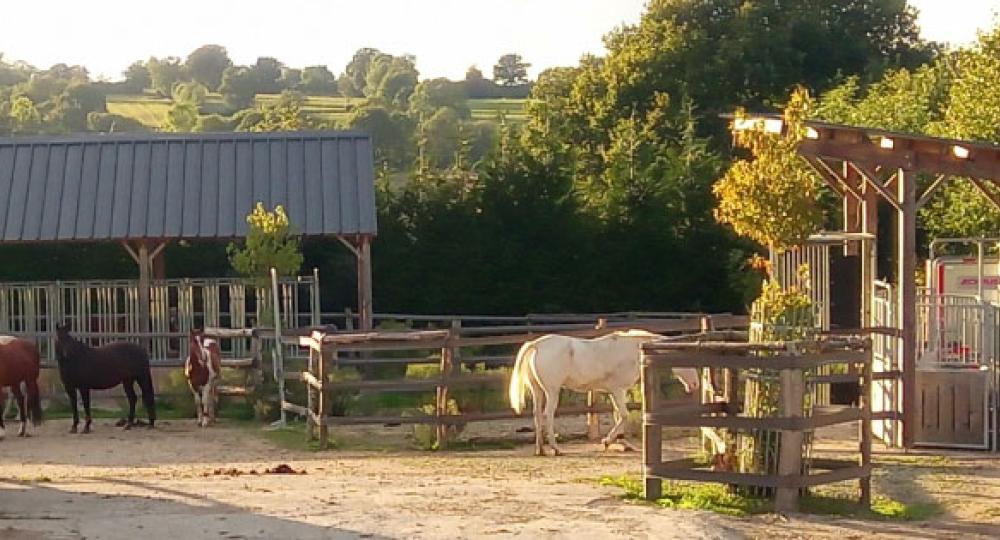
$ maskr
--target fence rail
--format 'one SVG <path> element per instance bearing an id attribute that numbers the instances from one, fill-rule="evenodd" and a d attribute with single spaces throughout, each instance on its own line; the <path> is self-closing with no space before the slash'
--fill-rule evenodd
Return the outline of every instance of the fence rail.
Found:
<path id="1" fill-rule="evenodd" d="M 328 426 L 349 424 L 426 423 L 436 425 L 436 439 L 439 445 L 448 444 L 447 426 L 460 423 L 525 417 L 509 411 L 450 414 L 448 404 L 450 389 L 462 386 L 489 386 L 503 388 L 507 376 L 464 374 L 456 367 L 471 360 L 462 355 L 463 349 L 486 346 L 519 347 L 525 341 L 550 333 L 588 337 L 595 337 L 623 327 L 638 328 L 665 334 L 693 333 L 701 330 L 709 317 L 711 326 L 718 329 L 747 328 L 747 318 L 728 314 L 654 320 L 617 321 L 585 324 L 503 326 L 492 336 L 483 330 L 466 328 L 456 319 L 447 330 L 391 332 L 318 332 L 296 338 L 295 342 L 309 351 L 304 371 L 298 372 L 284 371 L 286 380 L 303 382 L 306 390 L 306 404 L 293 403 L 283 394 L 280 401 L 283 410 L 306 418 L 308 437 L 319 438 L 321 447 L 327 445 Z M 413 417 L 388 417 L 384 415 L 346 417 L 330 416 L 328 405 L 333 393 L 356 391 L 435 391 L 434 415 Z M 416 364 L 437 363 L 438 376 L 428 379 L 403 379 L 331 382 L 328 376 L 332 367 L 342 365 L 366 366 L 381 363 Z M 411 354 L 404 358 L 366 358 L 347 360 L 341 365 L 341 354 L 356 352 L 373 354 L 398 351 L 423 352 L 424 356 Z M 589 399 L 590 406 L 579 408 L 562 408 L 558 414 L 595 414 L 605 410 Z M 513 354 L 509 357 L 493 353 L 487 357 L 506 363 L 513 363 Z"/>

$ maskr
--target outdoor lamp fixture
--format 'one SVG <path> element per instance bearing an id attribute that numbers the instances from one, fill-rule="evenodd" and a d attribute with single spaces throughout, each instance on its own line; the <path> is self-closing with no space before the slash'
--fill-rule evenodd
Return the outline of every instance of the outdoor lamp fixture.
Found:
<path id="1" fill-rule="evenodd" d="M 806 130 L 806 138 L 814 140 L 816 140 L 820 138 L 819 132 L 815 129 L 811 127 L 807 127 Z"/>
<path id="2" fill-rule="evenodd" d="M 894 143 L 893 139 L 886 137 L 881 137 L 879 145 L 881 149 L 888 149 L 890 150 L 894 148 Z"/>
<path id="3" fill-rule="evenodd" d="M 968 159 L 970 155 L 970 151 L 968 148 L 958 145 L 952 145 L 952 153 L 956 158 L 961 159 Z"/>

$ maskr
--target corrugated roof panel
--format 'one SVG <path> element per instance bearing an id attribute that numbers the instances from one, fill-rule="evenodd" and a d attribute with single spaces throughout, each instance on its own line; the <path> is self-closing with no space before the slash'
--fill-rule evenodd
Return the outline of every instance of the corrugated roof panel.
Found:
<path id="1" fill-rule="evenodd" d="M 111 237 L 112 220 L 114 213 L 114 198 L 118 158 L 117 145 L 101 145 L 100 150 L 99 173 L 96 192 L 94 229 L 93 236 L 101 238 Z"/>
<path id="2" fill-rule="evenodd" d="M 5 241 L 94 240 L 119 240 L 157 238 L 231 237 L 246 234 L 245 216 L 258 201 L 269 208 L 283 204 L 296 230 L 306 235 L 372 234 L 376 232 L 373 155 L 369 136 L 350 132 L 317 132 L 313 133 L 276 133 L 97 135 L 0 139 L 0 237 Z"/>
<path id="3" fill-rule="evenodd" d="M 131 201 L 128 232 L 122 238 L 146 237 L 147 218 L 149 206 L 149 197 L 151 180 L 152 154 L 152 144 L 136 143 L 134 147 L 134 159 L 132 171 L 132 180 Z"/>
<path id="4" fill-rule="evenodd" d="M 51 158 L 50 148 L 43 146 L 36 146 L 32 155 L 33 162 L 29 179 L 25 204 L 25 210 L 41 208 L 44 202 L 44 190 Z M 34 240 L 38 239 L 42 219 L 41 212 L 31 211 L 26 211 L 23 218 L 23 227 L 21 233 L 24 238 Z"/>
<path id="5" fill-rule="evenodd" d="M 67 150 L 65 146 L 60 145 L 52 147 L 45 183 L 44 198 L 39 215 L 41 222 L 38 238 L 40 240 L 52 240 L 57 239 L 59 219 L 41 219 L 45 216 L 59 216 L 66 168 Z M 2 167 L 2 157 L 0 157 L 0 169 Z M 0 156 L 4 153 L 0 148 Z"/>
<path id="6" fill-rule="evenodd" d="M 340 198 L 339 171 L 339 149 L 338 140 L 322 141 L 322 154 L 321 163 L 323 207 L 323 223 L 325 229 L 341 229 L 340 212 L 339 202 Z"/>
<path id="7" fill-rule="evenodd" d="M 25 207 L 28 181 L 30 176 L 34 150 L 31 146 L 17 149 L 13 171 L 13 178 L 8 199 L 7 214 L 5 221 L 4 240 L 15 240 L 20 238 Z"/>
<path id="8" fill-rule="evenodd" d="M 219 203 L 218 199 L 219 183 L 219 146 L 217 142 L 206 142 L 202 147 L 201 192 L 198 202 L 200 209 L 199 224 L 197 235 L 203 237 L 213 237 L 217 235 L 219 218 L 218 213 Z"/>

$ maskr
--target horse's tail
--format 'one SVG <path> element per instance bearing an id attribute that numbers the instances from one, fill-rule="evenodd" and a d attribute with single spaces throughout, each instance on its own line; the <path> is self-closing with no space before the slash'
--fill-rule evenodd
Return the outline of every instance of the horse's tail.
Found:
<path id="1" fill-rule="evenodd" d="M 510 405 L 518 415 L 525 409 L 525 395 L 524 388 L 529 383 L 530 371 L 529 363 L 533 361 L 537 351 L 533 343 L 529 342 L 523 345 L 516 356 L 515 363 L 511 375 L 508 394 Z"/>
<path id="2" fill-rule="evenodd" d="M 37 380 L 31 379 L 25 381 L 26 391 L 26 397 L 28 409 L 28 415 L 33 425 L 36 426 L 40 425 L 42 421 L 42 411 L 40 393 Z"/>

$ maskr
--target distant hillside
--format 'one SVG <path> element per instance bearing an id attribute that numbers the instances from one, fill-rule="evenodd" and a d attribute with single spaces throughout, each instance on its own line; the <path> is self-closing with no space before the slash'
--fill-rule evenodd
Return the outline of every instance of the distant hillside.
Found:
<path id="1" fill-rule="evenodd" d="M 120 94 L 107 96 L 107 106 L 108 112 L 132 118 L 151 128 L 158 129 L 165 125 L 167 114 L 172 102 L 169 98 L 164 98 L 149 94 Z M 524 120 L 526 99 L 469 99 L 467 103 L 475 120 L 488 120 L 497 119 L 498 113 L 503 112 L 508 120 L 516 122 Z M 351 104 L 359 104 L 364 100 L 357 98 L 318 96 L 307 96 L 303 111 L 317 119 L 334 122 L 338 122 L 346 118 Z M 202 108 L 203 114 L 223 113 L 224 109 L 220 94 L 209 94 Z M 256 102 L 260 104 L 279 99 L 279 94 L 261 94 L 256 97 Z"/>

